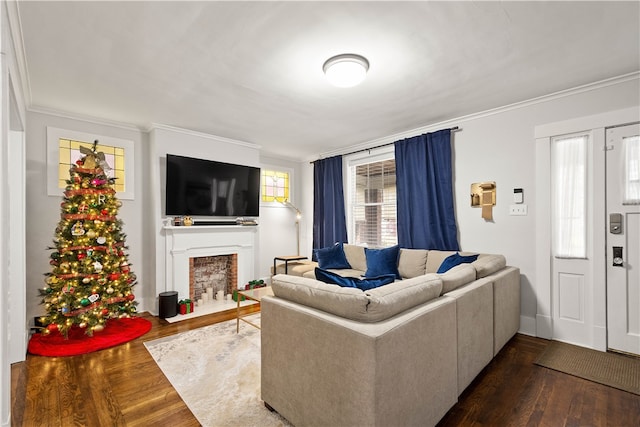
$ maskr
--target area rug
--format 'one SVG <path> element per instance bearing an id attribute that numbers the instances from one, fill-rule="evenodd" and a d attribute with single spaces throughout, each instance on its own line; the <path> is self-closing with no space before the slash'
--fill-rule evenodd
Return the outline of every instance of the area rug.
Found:
<path id="1" fill-rule="evenodd" d="M 538 365 L 585 379 L 632 393 L 640 395 L 640 359 L 613 353 L 608 353 L 555 341 L 552 341 L 534 363 Z"/>
<path id="2" fill-rule="evenodd" d="M 266 409 L 260 397 L 260 330 L 241 322 L 240 334 L 236 334 L 236 319 L 151 341 L 145 342 L 145 346 L 162 371 L 202 426 L 207 427 L 258 426 L 262 427 L 291 425 L 277 413 Z M 252 322 L 259 323 L 259 313 L 249 317 Z"/>
<path id="3" fill-rule="evenodd" d="M 145 334 L 151 329 L 152 325 L 148 320 L 137 317 L 132 318 L 110 319 L 103 330 L 99 332 L 94 332 L 92 336 L 85 335 L 85 328 L 73 327 L 69 331 L 67 340 L 58 330 L 46 335 L 38 333 L 32 335 L 28 344 L 28 352 L 35 355 L 53 357 L 74 356 L 101 350 L 119 345 L 128 342 Z"/>

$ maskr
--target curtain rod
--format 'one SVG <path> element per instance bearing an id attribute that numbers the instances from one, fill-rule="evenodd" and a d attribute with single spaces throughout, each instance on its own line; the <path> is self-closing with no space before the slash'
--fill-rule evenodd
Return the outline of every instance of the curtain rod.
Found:
<path id="1" fill-rule="evenodd" d="M 388 143 L 387 143 L 372 147 L 362 149 L 342 154 L 342 156 L 345 156 L 359 153 L 376 149 L 395 144 L 396 141 Z M 462 130 L 457 126 L 448 129 L 452 132 L 456 132 L 454 131 Z M 314 164 L 317 161 L 323 159 L 316 159 L 318 160 L 310 161 L 310 164 Z"/>

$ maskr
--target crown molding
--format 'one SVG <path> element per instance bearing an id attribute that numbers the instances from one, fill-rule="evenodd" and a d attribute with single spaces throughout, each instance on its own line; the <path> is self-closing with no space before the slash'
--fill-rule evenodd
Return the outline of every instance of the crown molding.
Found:
<path id="1" fill-rule="evenodd" d="M 320 153 L 318 156 L 307 159 L 311 161 L 361 150 L 372 149 L 379 146 L 417 135 L 434 131 L 449 127 L 458 126 L 462 122 L 474 120 L 523 108 L 542 103 L 623 83 L 629 81 L 640 79 L 640 71 L 634 72 L 556 92 L 488 110 L 459 117 L 394 134 L 336 150 Z"/>
<path id="2" fill-rule="evenodd" d="M 253 149 L 260 150 L 261 146 L 253 143 L 232 139 L 215 135 L 168 125 L 153 123 L 144 131 L 150 133 L 154 130 L 164 130 L 191 136 L 213 140 L 224 143 L 231 144 Z"/>
<path id="3" fill-rule="evenodd" d="M 97 118 L 92 116 L 85 116 L 80 114 L 62 111 L 40 106 L 31 106 L 27 108 L 28 112 L 43 114 L 74 120 L 81 121 L 98 125 L 114 127 L 126 130 L 140 132 L 145 132 L 145 130 L 142 126 L 138 126 L 133 124 Z"/>

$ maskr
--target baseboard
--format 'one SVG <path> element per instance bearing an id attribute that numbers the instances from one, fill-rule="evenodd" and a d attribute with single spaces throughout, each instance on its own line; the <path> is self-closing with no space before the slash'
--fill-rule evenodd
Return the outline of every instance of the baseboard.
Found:
<path id="1" fill-rule="evenodd" d="M 535 318 L 526 316 L 520 316 L 520 327 L 518 333 L 531 336 L 536 336 L 536 322 Z"/>
<path id="2" fill-rule="evenodd" d="M 552 339 L 553 335 L 553 327 L 552 318 L 546 315 L 536 314 L 536 336 L 542 338 L 548 339 Z"/>

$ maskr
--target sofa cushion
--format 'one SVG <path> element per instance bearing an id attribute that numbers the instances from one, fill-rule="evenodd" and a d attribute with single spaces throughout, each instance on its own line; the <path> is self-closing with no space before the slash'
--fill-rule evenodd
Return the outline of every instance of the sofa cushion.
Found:
<path id="1" fill-rule="evenodd" d="M 506 267 L 506 259 L 503 255 L 485 254 L 479 254 L 478 259 L 471 264 L 476 270 L 477 278 L 482 278 L 492 274 Z"/>
<path id="2" fill-rule="evenodd" d="M 445 294 L 451 291 L 476 280 L 476 269 L 470 264 L 465 263 L 458 265 L 439 275 L 439 276 L 442 281 L 442 293 Z"/>
<path id="3" fill-rule="evenodd" d="M 402 278 L 411 278 L 420 276 L 425 274 L 428 251 L 421 249 L 413 249 L 401 248 L 400 250 L 398 262 L 398 270 Z"/>
<path id="4" fill-rule="evenodd" d="M 337 243 L 332 246 L 315 250 L 315 254 L 320 268 L 325 269 L 334 269 L 351 268 L 351 266 L 348 262 L 345 255 L 342 243 Z"/>
<path id="5" fill-rule="evenodd" d="M 442 281 L 435 273 L 421 276 L 396 282 L 364 292 L 368 295 L 370 302 L 367 309 L 370 321 L 380 321 L 391 317 L 402 312 L 436 298 L 440 296 L 442 289 Z"/>
<path id="6" fill-rule="evenodd" d="M 464 263 L 471 263 L 477 260 L 478 256 L 477 254 L 475 255 L 463 256 L 458 253 L 454 253 L 456 254 L 451 255 L 444 260 L 438 269 L 436 273 L 443 273 L 447 272 L 451 268 Z"/>
<path id="7" fill-rule="evenodd" d="M 437 273 L 438 269 L 444 260 L 449 256 L 457 252 L 455 251 L 428 250 L 428 253 L 426 265 L 426 273 Z"/>
<path id="8" fill-rule="evenodd" d="M 347 277 L 325 270 L 316 267 L 315 274 L 316 279 L 326 283 L 333 284 L 343 287 L 359 288 L 364 291 L 386 285 L 395 281 L 395 277 L 393 274 L 361 279 L 356 277 Z"/>
<path id="9" fill-rule="evenodd" d="M 350 319 L 359 320 L 367 319 L 367 307 L 369 303 L 369 298 L 362 290 L 355 288 L 345 288 L 311 279 L 287 275 L 277 275 L 272 278 L 272 289 L 275 296 L 297 303 Z"/>
<path id="10" fill-rule="evenodd" d="M 367 269 L 365 252 L 364 247 L 355 245 L 348 244 L 344 244 L 343 249 L 346 257 L 352 269 L 359 270 L 363 272 Z"/>
<path id="11" fill-rule="evenodd" d="M 369 323 L 379 322 L 394 316 L 414 307 L 436 298 L 441 294 L 442 282 L 438 275 L 432 274 L 396 282 L 370 290 L 365 291 L 355 288 L 341 287 L 306 278 L 287 275 L 275 275 L 272 280 L 272 288 L 275 296 L 348 319 Z"/>
<path id="12" fill-rule="evenodd" d="M 367 268 L 365 273 L 365 277 L 375 277 L 389 274 L 393 274 L 397 277 L 395 278 L 402 279 L 398 271 L 398 263 L 399 247 L 396 245 L 388 248 L 376 249 L 365 248 L 365 252 Z"/>

